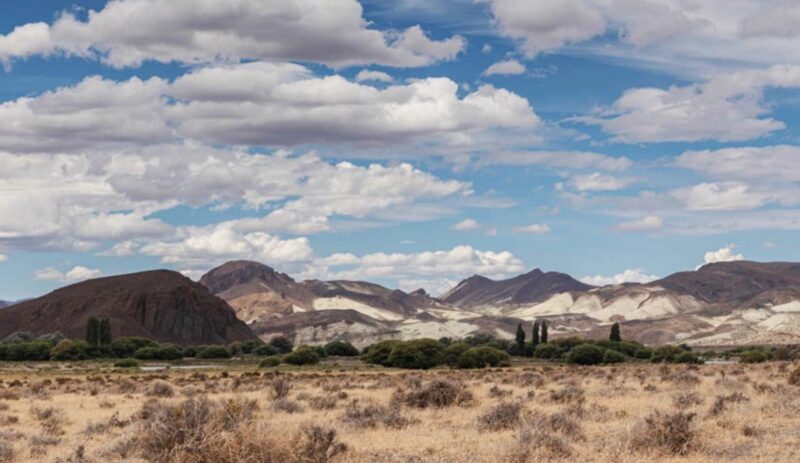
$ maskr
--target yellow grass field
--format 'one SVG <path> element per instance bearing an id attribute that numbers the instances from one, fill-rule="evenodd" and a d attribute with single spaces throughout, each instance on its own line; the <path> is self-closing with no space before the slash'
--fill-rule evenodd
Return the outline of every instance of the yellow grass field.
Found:
<path id="1" fill-rule="evenodd" d="M 258 369 L 255 364 L 230 362 L 204 370 L 124 371 L 102 363 L 70 364 L 0 364 L 0 462 L 97 462 L 120 461 L 193 462 L 551 462 L 627 462 L 658 461 L 691 462 L 800 462 L 800 387 L 789 384 L 795 366 L 786 362 L 751 365 L 670 365 L 628 364 L 620 366 L 582 367 L 528 362 L 504 369 L 408 371 L 364 367 L 331 360 L 312 369 Z"/>

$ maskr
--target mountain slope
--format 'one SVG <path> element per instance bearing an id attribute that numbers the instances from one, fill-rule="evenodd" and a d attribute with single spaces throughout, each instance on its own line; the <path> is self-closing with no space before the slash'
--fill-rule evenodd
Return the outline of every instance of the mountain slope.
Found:
<path id="1" fill-rule="evenodd" d="M 554 295 L 566 292 L 577 292 L 590 290 L 592 286 L 583 283 L 566 274 L 555 272 L 542 272 L 539 268 L 530 272 L 510 279 L 497 281 L 476 275 L 460 282 L 457 286 L 441 297 L 442 302 L 459 307 L 475 307 L 502 304 L 520 304 L 538 302 L 545 300 Z"/>
<path id="2" fill-rule="evenodd" d="M 13 304 L 12 302 L 0 300 L 0 309 L 7 307 Z"/>
<path id="3" fill-rule="evenodd" d="M 238 319 L 230 306 L 221 299 L 213 295 L 203 286 L 176 272 L 159 270 L 90 280 L 62 288 L 42 297 L 17 304 L 0 311 L 0 339 L 16 331 L 29 331 L 38 335 L 60 331 L 68 337 L 83 338 L 86 320 L 91 316 L 110 319 L 114 336 L 146 336 L 160 341 L 181 344 L 223 344 L 255 338 L 250 329 Z"/>

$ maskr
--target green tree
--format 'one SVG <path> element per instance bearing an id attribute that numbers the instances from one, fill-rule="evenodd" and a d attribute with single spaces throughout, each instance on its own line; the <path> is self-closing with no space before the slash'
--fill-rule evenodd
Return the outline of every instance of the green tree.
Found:
<path id="1" fill-rule="evenodd" d="M 540 342 L 540 325 L 538 321 L 535 321 L 533 326 L 532 339 L 532 343 L 534 347 L 535 348 Z"/>
<path id="2" fill-rule="evenodd" d="M 543 343 L 548 343 L 548 327 L 546 321 L 542 321 L 541 328 L 541 337 L 540 342 Z"/>
<path id="3" fill-rule="evenodd" d="M 517 354 L 522 356 L 525 352 L 525 340 L 526 336 L 521 324 L 519 322 L 516 332 L 516 340 Z"/>
<path id="4" fill-rule="evenodd" d="M 609 340 L 615 342 L 621 342 L 622 340 L 620 332 L 620 328 L 619 323 L 615 322 L 611 327 L 610 333 Z"/>
<path id="5" fill-rule="evenodd" d="M 100 324 L 98 319 L 93 316 L 89 317 L 86 323 L 86 342 L 91 346 L 95 347 L 99 345 L 99 328 Z"/>
<path id="6" fill-rule="evenodd" d="M 110 320 L 107 317 L 99 321 L 99 344 L 105 346 L 111 345 L 112 341 L 112 336 Z"/>

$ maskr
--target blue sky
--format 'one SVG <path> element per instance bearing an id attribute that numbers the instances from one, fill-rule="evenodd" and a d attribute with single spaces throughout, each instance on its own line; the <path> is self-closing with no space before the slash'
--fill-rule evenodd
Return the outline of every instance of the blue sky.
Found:
<path id="1" fill-rule="evenodd" d="M 293 1 L 132 0 L 27 2 L 6 0 L 0 11 L 0 300 L 31 297 L 86 278 L 168 267 L 194 278 L 229 259 L 256 259 L 299 278 L 365 279 L 408 290 L 423 286 L 434 294 L 475 273 L 501 278 L 537 268 L 567 272 L 592 284 L 645 281 L 718 260 L 798 260 L 800 156 L 800 33 L 794 25 L 800 6 L 788 1 L 591 0 Z"/>

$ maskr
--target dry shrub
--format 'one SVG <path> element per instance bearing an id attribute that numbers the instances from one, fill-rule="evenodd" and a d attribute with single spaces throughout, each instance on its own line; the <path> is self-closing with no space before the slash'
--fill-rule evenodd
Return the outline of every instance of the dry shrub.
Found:
<path id="1" fill-rule="evenodd" d="M 57 446 L 62 440 L 58 437 L 43 435 L 31 436 L 29 439 L 29 443 L 30 455 L 33 457 L 40 457 L 47 454 L 49 447 Z"/>
<path id="2" fill-rule="evenodd" d="M 13 461 L 15 457 L 14 449 L 12 444 L 4 440 L 0 440 L 0 462 L 4 463 Z"/>
<path id="3" fill-rule="evenodd" d="M 566 458 L 570 456 L 572 452 L 567 439 L 549 432 L 546 428 L 539 426 L 526 426 L 521 429 L 517 435 L 516 443 L 508 456 L 507 461 L 514 463 L 527 463 L 536 457 L 534 461 L 549 461 Z"/>
<path id="4" fill-rule="evenodd" d="M 667 413 L 655 411 L 644 419 L 644 424 L 636 427 L 630 442 L 632 449 L 641 452 L 648 452 L 653 451 L 671 455 L 685 455 L 696 441 L 696 432 L 693 426 L 692 422 L 697 414 L 681 412 Z"/>
<path id="5" fill-rule="evenodd" d="M 733 403 L 739 403 L 751 400 L 743 394 L 738 392 L 725 396 L 717 396 L 714 403 L 708 413 L 712 416 L 718 416 L 727 409 L 727 405 Z"/>
<path id="6" fill-rule="evenodd" d="M 328 396 L 320 396 L 312 397 L 308 400 L 311 407 L 316 410 L 327 410 L 334 409 L 339 401 L 338 396 L 334 395 Z"/>
<path id="7" fill-rule="evenodd" d="M 789 385 L 800 386 L 800 365 L 798 365 L 790 374 L 788 378 L 788 383 Z"/>
<path id="8" fill-rule="evenodd" d="M 509 390 L 503 389 L 497 386 L 498 385 L 494 385 L 490 388 L 489 393 L 490 397 L 497 398 L 502 398 L 508 396 L 509 396 L 513 393 Z"/>
<path id="9" fill-rule="evenodd" d="M 337 455 L 344 453 L 347 449 L 346 445 L 338 441 L 336 430 L 314 425 L 304 429 L 300 437 L 296 442 L 295 447 L 298 451 L 298 461 L 312 463 L 327 463 Z"/>
<path id="10" fill-rule="evenodd" d="M 65 421 L 64 415 L 62 411 L 52 407 L 43 408 L 33 407 L 30 410 L 31 416 L 41 425 L 44 432 L 50 435 L 60 435 L 64 433 L 63 428 Z"/>
<path id="11" fill-rule="evenodd" d="M 582 439 L 583 436 L 580 424 L 568 413 L 560 412 L 562 413 L 556 413 L 548 417 L 539 424 L 542 426 L 546 426 L 551 432 L 562 434 L 573 439 Z"/>
<path id="12" fill-rule="evenodd" d="M 694 387 L 700 384 L 702 381 L 700 377 L 686 370 L 679 370 L 681 371 L 671 372 L 662 376 L 662 380 L 666 382 L 670 382 L 680 386 L 689 387 Z"/>
<path id="13" fill-rule="evenodd" d="M 493 406 L 478 418 L 478 426 L 481 430 L 498 431 L 516 428 L 520 424 L 523 407 L 522 404 L 514 402 L 506 402 Z"/>
<path id="14" fill-rule="evenodd" d="M 303 407 L 299 403 L 286 398 L 280 398 L 272 402 L 271 407 L 272 410 L 278 412 L 284 412 L 289 414 L 303 412 Z"/>
<path id="15" fill-rule="evenodd" d="M 397 390 L 392 400 L 401 403 L 411 407 L 424 409 L 429 407 L 436 408 L 443 408 L 451 406 L 466 406 L 471 405 L 474 401 L 474 395 L 468 390 L 462 384 L 444 380 L 436 380 L 412 390 L 408 391 Z"/>
<path id="16" fill-rule="evenodd" d="M 291 383 L 287 379 L 283 378 L 277 378 L 270 384 L 273 398 L 277 400 L 287 398 L 289 393 L 291 389 Z"/>
<path id="17" fill-rule="evenodd" d="M 102 422 L 88 424 L 83 433 L 87 436 L 92 436 L 96 434 L 103 434 L 114 428 L 123 428 L 127 426 L 131 423 L 130 420 L 120 420 L 118 411 L 108 419 Z"/>
<path id="18" fill-rule="evenodd" d="M 175 392 L 173 387 L 170 383 L 163 380 L 155 380 L 151 385 L 148 391 L 147 395 L 154 397 L 158 397 L 165 398 L 174 396 Z"/>
<path id="19" fill-rule="evenodd" d="M 693 392 L 678 392 L 672 396 L 673 402 L 676 409 L 683 410 L 699 405 L 703 404 L 703 399 L 697 394 Z"/>
<path id="20" fill-rule="evenodd" d="M 549 398 L 551 402 L 566 404 L 582 404 L 585 400 L 585 391 L 579 386 L 575 384 L 569 384 L 560 390 L 550 392 Z"/>
<path id="21" fill-rule="evenodd" d="M 381 424 L 388 428 L 399 429 L 407 427 L 412 421 L 402 416 L 401 411 L 398 406 L 393 406 L 387 407 L 368 401 L 366 403 L 356 400 L 352 400 L 347 406 L 341 419 L 346 424 L 358 428 L 374 428 Z"/>

